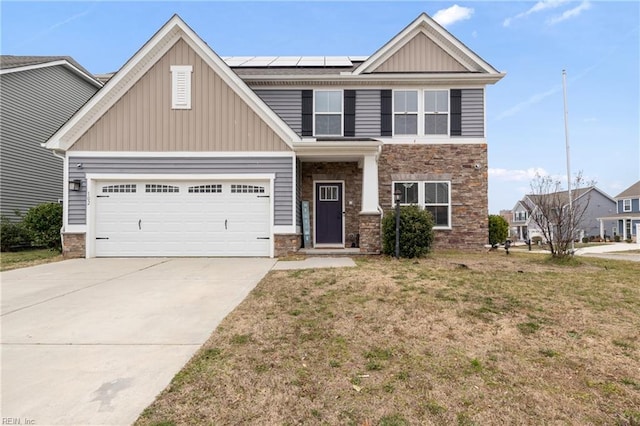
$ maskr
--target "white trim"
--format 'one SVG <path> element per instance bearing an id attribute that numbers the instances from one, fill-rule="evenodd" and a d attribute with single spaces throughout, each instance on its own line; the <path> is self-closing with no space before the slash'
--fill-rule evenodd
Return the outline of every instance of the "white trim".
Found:
<path id="1" fill-rule="evenodd" d="M 81 225 L 68 225 L 66 226 L 64 231 L 62 232 L 69 233 L 86 233 L 87 231 L 87 227 L 86 223 Z"/>
<path id="2" fill-rule="evenodd" d="M 108 82 L 104 87 L 81 108 L 45 143 L 46 148 L 66 151 L 113 105 L 171 48 L 177 40 L 183 39 L 249 106 L 258 116 L 264 120 L 288 146 L 291 142 L 301 140 L 299 136 L 248 87 L 224 62 L 178 15 L 174 15 Z"/>
<path id="3" fill-rule="evenodd" d="M 393 139 L 387 138 L 379 138 L 386 145 L 402 144 L 421 145 L 447 145 L 482 144 L 487 144 L 486 138 L 482 137 L 474 138 L 469 138 L 453 137 L 445 139 L 441 138 L 428 138 L 423 136 L 417 137 L 410 136 L 406 137 L 399 136 Z"/>
<path id="4" fill-rule="evenodd" d="M 313 216 L 314 220 L 313 221 L 313 248 L 335 248 L 340 247 L 344 248 L 345 244 L 345 224 L 346 220 L 345 209 L 345 195 L 346 189 L 344 180 L 313 180 L 313 203 L 314 207 Z M 322 184 L 323 183 L 341 183 L 342 187 L 342 212 L 341 210 L 342 218 L 342 241 L 341 245 L 335 244 L 318 244 L 316 241 L 317 217 L 317 206 L 316 187 L 318 183 Z"/>
<path id="5" fill-rule="evenodd" d="M 416 114 L 416 134 L 403 134 L 397 136 L 404 137 L 416 137 L 420 135 L 420 131 L 419 133 L 421 119 L 420 114 L 421 107 L 420 94 L 420 90 L 416 88 L 406 89 L 397 88 L 392 90 L 392 136 L 396 136 L 395 121 L 396 115 L 404 115 L 406 116 Z M 416 97 L 416 109 L 415 114 L 413 111 L 401 113 L 396 113 L 395 96 L 396 92 L 408 92 L 415 93 Z"/>
<path id="6" fill-rule="evenodd" d="M 296 226 L 297 225 L 274 225 L 273 228 L 273 233 L 276 234 L 293 234 L 300 233 Z"/>
<path id="7" fill-rule="evenodd" d="M 342 137 L 344 134 L 344 89 L 314 89 L 313 92 L 313 137 Z M 316 114 L 323 115 L 336 115 L 336 112 L 316 112 L 316 92 L 335 92 L 340 93 L 340 103 L 341 107 L 340 114 L 340 134 L 334 134 L 318 135 L 316 132 Z"/>
<path id="8" fill-rule="evenodd" d="M 439 84 L 464 87 L 478 85 L 494 84 L 503 78 L 507 73 L 486 74 L 480 73 L 443 73 L 439 74 L 429 73 L 381 73 L 354 75 L 342 73 L 337 75 L 244 75 L 243 80 L 249 85 L 263 87 L 267 86 L 294 87 L 299 84 L 304 84 L 307 89 L 311 86 L 327 87 L 333 85 L 339 85 L 340 89 L 348 84 L 366 86 L 382 86 L 398 84 L 409 85 Z"/>
<path id="9" fill-rule="evenodd" d="M 297 222 L 297 205 L 299 201 L 297 198 L 297 184 L 298 186 L 297 177 L 297 159 L 293 157 L 292 162 L 292 195 L 291 193 L 292 199 L 292 226 L 295 227 Z"/>
<path id="10" fill-rule="evenodd" d="M 451 99 L 450 88 L 446 87 L 434 86 L 433 87 L 411 88 L 400 87 L 392 89 L 392 134 L 394 139 L 424 139 L 427 143 L 441 139 L 451 139 Z M 396 115 L 395 104 L 395 92 L 415 92 L 417 97 L 417 111 L 415 112 L 417 119 L 417 134 L 408 134 L 396 135 L 395 122 Z M 425 105 L 425 97 L 428 92 L 446 92 L 447 96 L 447 134 L 425 134 L 425 117 L 427 113 Z M 456 141 L 459 138 L 455 137 Z"/>
<path id="11" fill-rule="evenodd" d="M 632 212 L 632 199 L 630 198 L 628 199 L 622 199 L 622 207 L 623 209 L 622 213 Z M 628 208 L 627 210 L 626 202 L 628 202 Z"/>
<path id="12" fill-rule="evenodd" d="M 68 157 L 84 157 L 101 158 L 116 157 L 120 158 L 125 157 L 154 158 L 161 157 L 165 158 L 170 157 L 196 157 L 200 158 L 237 157 L 241 158 L 264 157 L 284 157 L 295 158 L 295 152 L 291 151 L 235 151 L 231 152 L 221 151 L 220 152 L 212 151 L 201 152 L 171 151 L 164 151 L 160 152 L 152 151 L 148 152 L 128 151 L 66 151 Z"/>
<path id="13" fill-rule="evenodd" d="M 170 67 L 171 79 L 172 109 L 191 109 L 191 79 L 193 68 L 191 65 L 172 65 Z"/>
<path id="14" fill-rule="evenodd" d="M 253 174 L 135 174 L 131 173 L 121 174 L 95 173 L 89 173 L 85 175 L 87 180 L 116 181 L 132 180 L 141 181 L 147 180 L 170 181 L 186 181 L 215 180 L 230 181 L 235 180 L 240 181 L 263 180 L 275 180 L 275 173 Z"/>
<path id="15" fill-rule="evenodd" d="M 105 174 L 91 173 L 86 175 L 87 198 L 86 225 L 80 225 L 85 227 L 86 233 L 85 256 L 88 258 L 95 257 L 95 212 L 96 186 L 98 182 L 107 181 L 142 181 L 146 180 L 169 181 L 196 181 L 200 180 L 233 181 L 268 181 L 270 189 L 269 199 L 270 205 L 269 217 L 270 235 L 270 240 L 269 257 L 274 258 L 274 242 L 275 198 L 274 189 L 275 173 L 259 174 L 177 174 L 173 175 L 161 174 Z M 82 229 L 79 225 L 77 229 Z"/>
<path id="16" fill-rule="evenodd" d="M 92 76 L 84 72 L 75 66 L 67 60 L 62 59 L 44 63 L 8 68 L 4 69 L 0 69 L 0 75 L 33 70 L 56 66 L 62 66 L 66 67 L 74 73 L 95 86 L 100 88 L 104 85 Z"/>

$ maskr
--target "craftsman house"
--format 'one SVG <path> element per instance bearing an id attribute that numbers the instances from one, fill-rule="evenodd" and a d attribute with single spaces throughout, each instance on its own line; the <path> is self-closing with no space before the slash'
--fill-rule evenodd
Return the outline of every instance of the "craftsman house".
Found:
<path id="1" fill-rule="evenodd" d="M 381 216 L 394 206 L 396 191 L 401 204 L 416 204 L 430 211 L 435 219 L 435 246 L 478 249 L 487 241 L 487 145 L 485 123 L 485 85 L 496 83 L 504 76 L 424 13 L 369 57 L 219 57 L 178 15 L 171 18 L 45 145 L 65 159 L 65 180 L 63 245 L 66 256 L 279 256 L 305 247 L 326 248 L 358 247 L 363 253 L 379 253 Z"/>
<path id="2" fill-rule="evenodd" d="M 103 85 L 69 56 L 24 56 L 0 55 L 0 115 L 2 122 L 0 129 L 0 215 L 15 222 L 32 207 L 45 202 L 57 202 L 63 199 L 63 160 L 56 157 L 41 145 L 83 105 Z"/>
<path id="3" fill-rule="evenodd" d="M 615 201 L 606 193 L 594 186 L 572 189 L 572 201 L 578 212 L 583 211 L 579 227 L 576 231 L 576 239 L 580 240 L 584 237 L 599 236 L 601 224 L 609 229 L 614 225 L 614 221 L 610 219 L 603 222 L 599 217 L 615 212 Z M 544 198 L 558 200 L 560 206 L 565 207 L 568 203 L 569 195 L 567 190 L 543 195 L 530 194 L 524 196 L 522 200 L 518 201 L 512 210 L 513 215 L 511 225 L 517 240 L 524 241 L 528 239 L 543 238 L 543 234 L 539 225 L 533 219 L 539 211 L 540 200 Z"/>

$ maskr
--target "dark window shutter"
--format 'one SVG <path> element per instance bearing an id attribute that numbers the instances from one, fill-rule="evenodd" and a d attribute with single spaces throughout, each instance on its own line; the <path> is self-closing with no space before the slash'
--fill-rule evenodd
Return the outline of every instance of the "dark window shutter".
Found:
<path id="1" fill-rule="evenodd" d="M 344 90 L 344 137 L 355 137 L 355 110 L 356 94 L 355 90 Z"/>
<path id="2" fill-rule="evenodd" d="M 381 90 L 381 136 L 392 136 L 392 90 Z"/>
<path id="3" fill-rule="evenodd" d="M 452 136 L 462 136 L 461 125 L 461 118 L 462 114 L 461 107 L 461 89 L 451 89 L 450 92 L 450 121 L 451 125 L 450 134 Z"/>
<path id="4" fill-rule="evenodd" d="M 313 136 L 313 90 L 302 90 L 302 136 Z"/>

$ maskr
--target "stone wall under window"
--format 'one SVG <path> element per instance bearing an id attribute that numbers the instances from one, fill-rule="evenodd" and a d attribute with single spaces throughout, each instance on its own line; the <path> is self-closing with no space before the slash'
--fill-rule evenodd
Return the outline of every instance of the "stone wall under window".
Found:
<path id="1" fill-rule="evenodd" d="M 379 198 L 381 207 L 388 212 L 392 207 L 392 182 L 406 180 L 445 180 L 451 182 L 451 230 L 435 230 L 434 249 L 480 250 L 488 241 L 488 185 L 487 144 L 443 144 L 431 145 L 389 144 L 384 146 L 378 163 L 379 169 Z"/>

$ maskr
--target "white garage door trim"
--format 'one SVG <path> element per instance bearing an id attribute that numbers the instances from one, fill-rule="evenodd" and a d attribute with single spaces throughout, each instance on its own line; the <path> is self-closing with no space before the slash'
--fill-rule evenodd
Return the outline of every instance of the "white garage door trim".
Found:
<path id="1" fill-rule="evenodd" d="M 128 181 L 178 182 L 217 181 L 229 182 L 234 181 L 263 181 L 269 185 L 269 229 L 269 257 L 274 257 L 274 197 L 275 199 L 274 186 L 275 174 L 270 173 L 266 174 L 87 174 L 87 211 L 86 258 L 96 257 L 96 249 L 95 245 L 96 239 L 95 229 L 96 225 L 96 207 L 97 184 L 101 181 L 117 182 Z"/>

